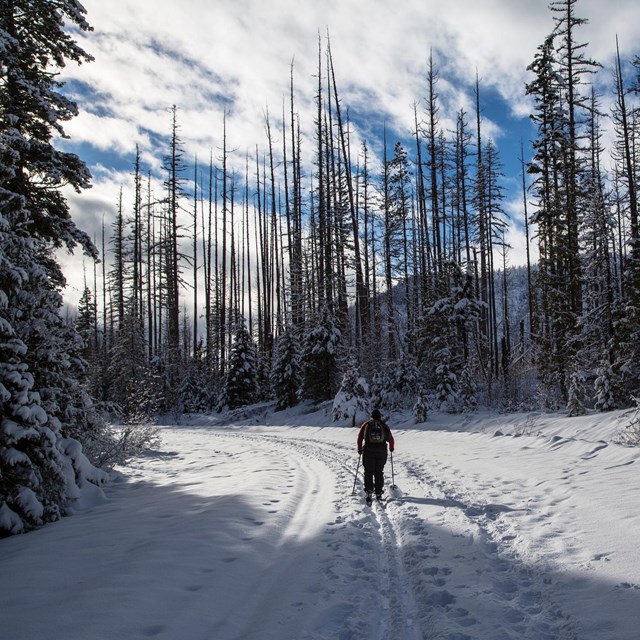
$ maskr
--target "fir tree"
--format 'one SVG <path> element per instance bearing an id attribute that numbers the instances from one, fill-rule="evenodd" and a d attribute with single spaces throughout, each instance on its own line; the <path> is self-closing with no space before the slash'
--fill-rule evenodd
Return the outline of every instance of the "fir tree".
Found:
<path id="1" fill-rule="evenodd" d="M 604 412 L 612 410 L 615 408 L 614 396 L 612 386 L 612 381 L 613 375 L 609 361 L 605 358 L 597 369 L 594 385 L 595 396 L 594 397 L 594 408 L 599 412 Z"/>
<path id="2" fill-rule="evenodd" d="M 460 378 L 460 398 L 461 408 L 463 412 L 472 412 L 477 409 L 478 401 L 478 392 L 476 383 L 470 367 L 467 364 L 463 369 Z"/>
<path id="3" fill-rule="evenodd" d="M 307 332 L 304 338 L 302 357 L 303 389 L 303 398 L 318 402 L 326 401 L 334 397 L 337 391 L 338 370 L 337 365 L 337 348 L 341 333 L 334 323 L 328 311 L 325 309 L 321 316 L 319 324 Z"/>
<path id="4" fill-rule="evenodd" d="M 160 400 L 163 394 L 161 387 L 161 378 L 157 369 L 147 359 L 143 323 L 128 310 L 125 314 L 122 325 L 115 335 L 112 347 L 110 351 L 109 376 L 117 413 L 125 425 L 147 425 L 157 413 L 160 407 Z"/>
<path id="5" fill-rule="evenodd" d="M 229 357 L 228 367 L 219 403 L 219 411 L 223 408 L 233 409 L 253 403 L 257 399 L 258 387 L 257 352 L 255 343 L 246 326 L 243 317 L 238 323 Z"/>
<path id="6" fill-rule="evenodd" d="M 292 329 L 288 328 L 277 339 L 274 352 L 274 360 L 271 371 L 271 382 L 272 392 L 276 402 L 276 410 L 282 410 L 296 405 L 299 401 L 299 394 L 302 382 L 298 349 Z"/>
<path id="7" fill-rule="evenodd" d="M 413 360 L 410 356 L 406 355 L 391 366 L 391 373 L 393 392 L 396 407 L 410 407 L 412 399 L 415 398 L 417 381 L 419 377 L 419 373 Z"/>
<path id="8" fill-rule="evenodd" d="M 351 359 L 344 373 L 340 388 L 334 399 L 332 412 L 333 422 L 344 422 L 348 421 L 355 427 L 358 412 L 363 413 L 368 412 L 369 390 L 365 379 L 360 376 L 357 364 L 354 359 Z"/>
<path id="9" fill-rule="evenodd" d="M 22 312 L 13 324 L 29 347 L 23 359 L 33 373 L 35 385 L 39 393 L 41 405 L 48 417 L 48 426 L 61 437 L 76 439 L 83 445 L 84 452 L 91 462 L 100 463 L 103 448 L 110 448 L 113 437 L 104 417 L 88 393 L 88 364 L 83 356 L 84 346 L 82 338 L 73 325 L 63 319 L 61 313 L 63 301 L 58 289 L 64 285 L 64 279 L 58 265 L 46 252 L 38 258 L 41 265 L 47 268 L 38 274 L 34 272 L 22 293 L 23 297 L 30 296 L 33 302 L 29 313 Z M 56 282 L 58 287 L 50 289 Z"/>
<path id="10" fill-rule="evenodd" d="M 435 378 L 436 382 L 435 395 L 435 405 L 440 411 L 452 413 L 458 412 L 460 400 L 459 397 L 459 386 L 457 377 L 450 367 L 450 353 L 448 349 L 444 348 L 438 352 L 439 359 L 435 369 Z"/>
<path id="11" fill-rule="evenodd" d="M 195 353 L 188 360 L 183 378 L 179 388 L 179 400 L 182 411 L 186 413 L 202 413 L 211 409 L 212 405 L 212 384 L 207 373 L 206 363 L 202 339 L 200 339 L 196 346 Z"/>
<path id="12" fill-rule="evenodd" d="M 397 395 L 393 387 L 393 383 L 390 374 L 385 370 L 376 370 L 373 375 L 370 387 L 371 406 L 376 408 L 389 410 L 394 409 L 397 405 Z"/>
<path id="13" fill-rule="evenodd" d="M 65 184 L 78 191 L 90 186 L 90 175 L 84 163 L 74 154 L 58 151 L 51 142 L 54 135 L 65 136 L 62 124 L 77 114 L 76 105 L 60 93 L 55 71 L 68 61 L 83 62 L 91 59 L 64 29 L 65 23 L 86 32 L 90 29 L 81 6 L 73 0 L 60 0 L 54 3 L 44 0 L 11 0 L 0 10 L 0 48 L 2 60 L 0 78 L 0 458 L 3 467 L 0 477 L 0 531 L 13 533 L 56 519 L 65 511 L 73 478 L 65 475 L 69 468 L 68 447 L 59 447 L 62 425 L 68 428 L 78 427 L 80 393 L 72 352 L 76 341 L 71 339 L 71 352 L 55 339 L 63 339 L 59 315 L 61 301 L 57 289 L 63 284 L 53 254 L 57 247 L 72 249 L 79 244 L 95 258 L 96 252 L 87 235 L 77 230 L 61 187 Z M 67 403 L 69 391 L 77 399 Z M 39 320 L 29 322 L 35 312 Z M 51 415 L 42 408 L 44 400 Z"/>
<path id="14" fill-rule="evenodd" d="M 75 328 L 79 335 L 83 343 L 82 352 L 85 358 L 90 359 L 97 353 L 98 346 L 96 342 L 95 315 L 96 317 L 96 304 L 91 290 L 85 285 L 82 295 L 78 303 L 78 315 L 75 324 Z"/>
<path id="15" fill-rule="evenodd" d="M 413 416 L 416 423 L 423 423 L 427 421 L 430 409 L 428 398 L 428 395 L 424 386 L 419 388 L 417 398 L 412 409 Z"/>
<path id="16" fill-rule="evenodd" d="M 585 382 L 585 377 L 583 371 L 574 371 L 570 377 L 567 408 L 570 417 L 574 417 L 584 415 L 586 411 L 584 404 L 586 395 L 584 386 Z"/>

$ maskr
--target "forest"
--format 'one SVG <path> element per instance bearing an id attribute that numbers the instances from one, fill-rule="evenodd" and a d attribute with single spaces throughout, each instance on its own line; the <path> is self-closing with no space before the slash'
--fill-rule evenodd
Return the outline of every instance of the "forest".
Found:
<path id="1" fill-rule="evenodd" d="M 432 51 L 425 75 L 425 100 L 414 105 L 412 138 L 397 142 L 381 130 L 383 157 L 373 157 L 366 143 L 353 149 L 349 108 L 341 101 L 329 35 L 318 37 L 315 137 L 303 138 L 296 103 L 295 67 L 291 66 L 290 91 L 277 118 L 265 111 L 264 137 L 249 151 L 227 148 L 226 121 L 221 123 L 222 146 L 192 163 L 180 137 L 180 105 L 173 106 L 162 156 L 163 176 L 153 175 L 135 152 L 132 203 L 115 193 L 116 219 L 104 220 L 101 241 L 94 241 L 73 222 L 62 187 L 86 190 L 92 181 L 85 162 L 53 144 L 78 109 L 51 68 L 92 61 L 64 23 L 86 32 L 92 28 L 76 3 L 12 0 L 0 15 L 0 405 L 0 534 L 21 532 L 59 518 L 78 483 L 104 481 L 104 469 L 122 461 L 154 437 L 150 425 L 158 415 L 233 410 L 261 401 L 281 410 L 301 402 L 334 401 L 334 420 L 349 420 L 348 407 L 413 410 L 417 422 L 426 422 L 431 411 L 462 413 L 484 406 L 507 412 L 526 409 L 565 410 L 574 415 L 632 405 L 640 390 L 640 279 L 637 190 L 638 183 L 640 60 L 617 60 L 612 71 L 589 57 L 577 0 L 550 2 L 550 31 L 528 67 L 530 81 L 522 89 L 532 99 L 533 155 L 521 154 L 522 216 L 527 245 L 527 265 L 516 269 L 510 265 L 502 163 L 498 147 L 482 128 L 482 83 L 476 81 L 476 112 L 442 113 L 437 57 Z M 83 250 L 92 262 L 75 317 L 64 316 L 61 291 L 66 281 L 55 255 L 59 248 Z M 614 75 L 613 110 L 604 110 L 592 79 L 603 72 Z M 229 160 L 240 153 L 245 169 L 239 173 Z M 456 124 L 453 131 L 441 125 L 445 117 Z"/>

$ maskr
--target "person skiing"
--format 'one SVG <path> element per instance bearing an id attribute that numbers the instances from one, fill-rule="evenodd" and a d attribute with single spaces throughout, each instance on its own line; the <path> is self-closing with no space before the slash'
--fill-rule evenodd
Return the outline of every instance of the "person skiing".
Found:
<path id="1" fill-rule="evenodd" d="M 374 408 L 369 419 L 362 423 L 357 438 L 357 445 L 358 453 L 362 455 L 364 470 L 364 486 L 367 503 L 371 502 L 374 490 L 377 499 L 381 499 L 384 482 L 384 469 L 387 459 L 387 442 L 390 451 L 394 452 L 394 438 L 388 425 L 383 421 L 379 410 Z"/>

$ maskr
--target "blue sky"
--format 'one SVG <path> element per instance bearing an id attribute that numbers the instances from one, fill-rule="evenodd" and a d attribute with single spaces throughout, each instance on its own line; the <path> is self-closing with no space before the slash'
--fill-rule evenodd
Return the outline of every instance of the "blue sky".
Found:
<path id="1" fill-rule="evenodd" d="M 276 121 L 288 94 L 290 65 L 294 59 L 296 106 L 304 134 L 309 135 L 305 151 L 312 152 L 318 38 L 329 32 L 342 105 L 349 108 L 355 124 L 351 139 L 355 148 L 365 137 L 371 149 L 381 148 L 381 139 L 370 139 L 385 121 L 391 145 L 413 128 L 413 103 L 424 104 L 427 62 L 431 49 L 440 77 L 438 85 L 443 127 L 461 107 L 475 119 L 475 77 L 480 76 L 484 136 L 491 136 L 499 148 L 513 217 L 521 218 L 519 163 L 521 139 L 527 145 L 533 134 L 527 116 L 530 110 L 524 92 L 528 66 L 546 35 L 554 28 L 547 0 L 404 0 L 184 0 L 82 0 L 94 31 L 80 36 L 81 44 L 96 60 L 79 67 L 69 65 L 61 76 L 80 106 L 80 115 L 67 125 L 66 147 L 76 151 L 89 165 L 94 176 L 94 187 L 83 195 L 68 194 L 76 222 L 89 233 L 99 233 L 102 215 L 113 216 L 121 186 L 124 190 L 125 205 L 130 195 L 131 173 L 136 144 L 140 147 L 143 166 L 158 172 L 165 151 L 161 143 L 171 127 L 170 105 L 179 105 L 180 132 L 189 162 L 195 155 L 207 159 L 221 147 L 223 111 L 227 111 L 228 146 L 238 150 L 232 160 L 242 170 L 246 151 L 253 153 L 257 145 L 266 150 L 264 114 L 267 107 Z M 589 43 L 588 54 L 606 66 L 597 82 L 610 83 L 616 33 L 620 40 L 622 58 L 631 59 L 640 40 L 640 9 L 636 0 L 578 0 L 576 13 L 590 22 L 579 30 L 579 40 Z M 522 237 L 514 226 L 512 262 L 523 262 Z"/>

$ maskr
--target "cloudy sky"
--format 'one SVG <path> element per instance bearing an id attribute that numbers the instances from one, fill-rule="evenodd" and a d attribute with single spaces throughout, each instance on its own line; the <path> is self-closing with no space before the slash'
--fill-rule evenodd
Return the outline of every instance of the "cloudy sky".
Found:
<path id="1" fill-rule="evenodd" d="M 66 89 L 79 103 L 80 115 L 65 128 L 71 139 L 65 143 L 88 163 L 94 176 L 94 188 L 79 197 L 69 197 L 78 224 L 88 232 L 98 234 L 103 214 L 113 215 L 121 185 L 127 195 L 136 143 L 140 148 L 144 166 L 156 171 L 160 166 L 171 121 L 170 108 L 174 103 L 179 109 L 180 132 L 188 158 L 220 154 L 223 114 L 226 110 L 228 147 L 237 150 L 238 167 L 244 164 L 244 152 L 266 147 L 264 116 L 267 108 L 276 122 L 289 91 L 290 68 L 293 60 L 296 103 L 302 128 L 312 134 L 319 36 L 324 45 L 329 31 L 339 92 L 356 126 L 353 137 L 379 149 L 381 122 L 399 139 L 412 129 L 414 103 L 421 104 L 426 93 L 425 76 L 430 49 L 440 76 L 438 87 L 443 117 L 452 116 L 462 107 L 473 116 L 475 73 L 480 77 L 485 132 L 497 142 L 515 205 L 520 141 L 532 137 L 523 87 L 528 78 L 526 68 L 554 24 L 547 0 L 182 0 L 82 0 L 94 32 L 78 36 L 83 48 L 95 57 L 95 62 L 63 70 Z M 589 43 L 587 54 L 605 66 L 597 82 L 609 83 L 617 33 L 623 59 L 640 53 L 640 9 L 636 0 L 578 0 L 576 14 L 590 21 L 578 31 L 578 40 Z"/>

